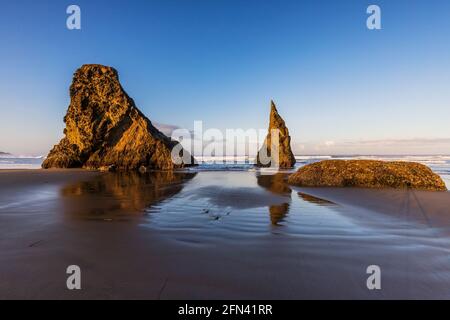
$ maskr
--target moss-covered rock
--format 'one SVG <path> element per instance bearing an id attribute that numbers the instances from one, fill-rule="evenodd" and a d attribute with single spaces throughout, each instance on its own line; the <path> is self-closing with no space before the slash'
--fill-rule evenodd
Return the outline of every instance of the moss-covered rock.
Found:
<path id="1" fill-rule="evenodd" d="M 429 167 L 415 162 L 392 162 L 369 160 L 326 160 L 319 162 L 307 165 L 301 168 L 289 177 L 288 182 L 291 184 L 306 187 L 354 187 L 377 188 L 407 188 L 423 190 L 430 190 L 443 191 L 447 190 L 445 184 L 438 174 L 433 173 Z"/>

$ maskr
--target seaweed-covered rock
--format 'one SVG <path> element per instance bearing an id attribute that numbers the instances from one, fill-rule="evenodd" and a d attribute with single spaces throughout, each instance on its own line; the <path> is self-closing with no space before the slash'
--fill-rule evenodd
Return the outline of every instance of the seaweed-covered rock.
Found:
<path id="1" fill-rule="evenodd" d="M 101 65 L 84 65 L 75 72 L 70 91 L 71 102 L 64 120 L 66 127 L 64 131 L 65 137 L 50 152 L 43 164 L 42 168 L 74 168 L 81 167 L 91 169 L 97 169 L 112 168 L 120 170 L 147 169 L 172 169 L 187 166 L 194 164 L 194 159 L 175 141 L 166 136 L 153 126 L 150 120 L 138 110 L 134 102 L 123 89 L 120 83 L 117 71 L 113 68 Z M 184 155 L 188 161 L 173 162 L 171 152 L 176 146 L 180 156 Z"/>
<path id="2" fill-rule="evenodd" d="M 413 189 L 443 191 L 447 190 L 445 184 L 438 174 L 433 173 L 429 167 L 415 162 L 392 162 L 369 160 L 326 160 L 319 162 L 307 165 L 301 168 L 295 173 L 290 176 L 288 180 L 290 184 L 306 187 L 354 187 L 377 188 L 409 188 Z"/>
<path id="3" fill-rule="evenodd" d="M 260 151 L 258 152 L 256 160 L 256 165 L 260 167 L 268 167 L 291 168 L 295 165 L 296 161 L 291 149 L 290 142 L 291 140 L 288 129 L 284 121 L 278 113 L 275 103 L 271 100 L 271 105 L 270 120 L 268 134 Z M 272 132 L 278 132 L 278 144 L 272 143 Z M 273 154 L 272 150 L 273 144 L 278 148 L 278 158 Z"/>

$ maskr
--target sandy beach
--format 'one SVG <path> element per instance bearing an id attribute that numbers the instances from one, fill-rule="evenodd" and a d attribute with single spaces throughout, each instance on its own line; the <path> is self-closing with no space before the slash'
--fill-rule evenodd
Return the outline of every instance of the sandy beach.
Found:
<path id="1" fill-rule="evenodd" d="M 133 173 L 105 173 L 77 170 L 1 170 L 0 178 L 0 299 L 135 299 L 343 299 L 450 298 L 450 263 L 450 193 L 389 190 L 305 188 L 290 187 L 285 183 L 286 173 L 269 174 L 259 171 L 154 172 L 144 175 Z M 82 269 L 82 290 L 71 291 L 66 288 L 66 267 L 77 264 Z M 369 291 L 366 286 L 368 265 L 379 265 L 382 272 L 382 290 Z"/>

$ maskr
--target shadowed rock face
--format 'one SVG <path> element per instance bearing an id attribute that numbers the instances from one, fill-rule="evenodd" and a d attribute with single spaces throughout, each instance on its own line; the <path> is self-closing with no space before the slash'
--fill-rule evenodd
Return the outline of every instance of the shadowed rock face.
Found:
<path id="1" fill-rule="evenodd" d="M 129 170 L 142 168 L 153 169 L 172 169 L 186 166 L 194 163 L 194 159 L 189 155 L 190 162 L 177 164 L 172 161 L 171 152 L 176 145 L 180 150 L 180 155 L 187 151 L 183 150 L 177 142 L 170 139 L 153 126 L 151 122 L 138 110 L 134 102 L 123 89 L 120 83 L 117 71 L 110 67 L 99 65 L 84 65 L 75 72 L 70 91 L 71 102 L 64 120 L 66 127 L 64 131 L 65 137 L 50 152 L 43 164 L 42 168 L 75 168 L 80 167 L 92 169 L 106 168 L 112 166 L 121 170 Z"/>
<path id="2" fill-rule="evenodd" d="M 306 187 L 354 187 L 377 188 L 408 188 L 422 190 L 426 190 L 443 191 L 447 190 L 444 182 L 437 174 L 433 173 L 431 169 L 424 165 L 412 162 L 391 162 L 368 160 L 327 160 L 307 165 L 301 168 L 289 177 L 288 182 L 295 185 Z"/>
<path id="3" fill-rule="evenodd" d="M 260 167 L 267 167 L 274 166 L 282 168 L 291 168 L 295 165 L 296 161 L 291 149 L 290 144 L 290 140 L 291 140 L 288 129 L 286 126 L 284 121 L 278 113 L 275 103 L 271 100 L 271 108 L 269 130 L 268 134 L 266 138 L 263 146 L 257 155 L 257 160 L 256 165 Z M 272 130 L 278 130 L 279 134 L 279 142 L 278 146 L 279 152 L 279 156 L 277 160 L 272 154 L 272 143 L 271 134 Z M 265 155 L 271 158 L 269 162 L 264 160 Z"/>

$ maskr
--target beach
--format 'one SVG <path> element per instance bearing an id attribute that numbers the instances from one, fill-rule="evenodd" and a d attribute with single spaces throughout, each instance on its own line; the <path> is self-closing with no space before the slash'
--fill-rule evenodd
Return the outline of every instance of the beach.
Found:
<path id="1" fill-rule="evenodd" d="M 54 1 L 3 1 L 1 25 L 3 44 L 0 59 L 0 300 L 146 300 L 168 300 L 172 303 L 154 303 L 153 312 L 188 318 L 223 316 L 276 316 L 305 313 L 296 300 L 450 300 L 450 119 L 449 60 L 450 1 L 382 1 L 370 4 L 363 1 L 136 1 L 81 0 L 71 4 Z M 278 307 L 277 300 L 294 300 L 291 304 Z"/>
<path id="2" fill-rule="evenodd" d="M 144 174 L 70 170 L 0 170 L 0 299 L 324 299 L 416 299 L 449 298 L 450 274 L 450 193 L 402 190 L 303 188 L 288 186 L 285 181 L 288 173 L 258 170 L 199 170 L 161 171 Z M 66 286 L 66 267 L 77 264 L 82 270 L 82 290 L 68 290 Z M 369 290 L 366 285 L 369 265 L 378 265 L 381 270 L 381 290 Z"/>

